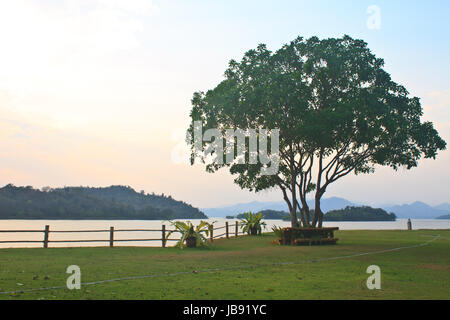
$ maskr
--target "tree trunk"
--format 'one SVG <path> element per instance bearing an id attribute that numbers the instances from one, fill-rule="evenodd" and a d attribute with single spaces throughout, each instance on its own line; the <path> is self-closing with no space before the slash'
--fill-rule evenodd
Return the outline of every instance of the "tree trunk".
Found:
<path id="1" fill-rule="evenodd" d="M 281 187 L 281 189 L 283 193 L 283 197 L 288 206 L 290 214 L 291 222 L 291 226 L 292 228 L 296 228 L 298 225 L 298 223 L 296 213 L 296 205 L 294 206 L 291 202 L 287 195 L 286 190 L 286 189 Z"/>
<path id="2" fill-rule="evenodd" d="M 318 221 L 317 228 L 322 228 L 323 212 L 322 213 L 321 209 L 319 209 L 318 214 Z"/>
<path id="3" fill-rule="evenodd" d="M 301 226 L 306 227 L 307 223 L 306 225 L 304 210 L 303 208 L 299 208 L 299 212 L 300 218 Z"/>
<path id="4" fill-rule="evenodd" d="M 297 228 L 298 226 L 298 222 L 297 218 L 296 209 L 294 206 L 292 206 L 290 214 L 291 218 L 291 227 L 293 228 Z"/>
<path id="5" fill-rule="evenodd" d="M 316 193 L 315 200 L 314 216 L 313 223 L 313 227 L 321 228 L 322 227 L 323 213 L 321 210 L 320 201 L 322 196 L 324 192 L 319 191 L 319 192 Z"/>
<path id="6" fill-rule="evenodd" d="M 291 215 L 291 224 L 293 228 L 297 228 L 298 226 L 298 221 L 296 211 L 297 213 L 297 203 L 296 186 L 296 182 L 295 177 L 293 177 L 291 183 L 291 198 L 292 202 Z"/>
<path id="7" fill-rule="evenodd" d="M 308 227 L 310 224 L 309 206 L 308 205 L 306 199 L 305 200 L 302 196 L 301 198 L 302 208 L 302 222 L 304 227 Z"/>
<path id="8" fill-rule="evenodd" d="M 315 197 L 315 203 L 314 216 L 312 224 L 313 227 L 316 228 L 318 221 L 320 225 L 319 227 L 321 227 L 322 216 L 322 212 L 320 206 L 320 201 L 321 197 L 325 191 L 325 190 L 321 185 L 322 176 L 323 170 L 322 172 L 323 149 L 321 148 L 319 156 L 319 168 L 318 172 L 316 188 Z"/>
<path id="9" fill-rule="evenodd" d="M 305 215 L 306 223 L 307 221 L 306 227 L 310 226 L 310 220 L 311 222 L 310 218 L 309 207 L 310 206 L 306 205 L 305 210 Z"/>

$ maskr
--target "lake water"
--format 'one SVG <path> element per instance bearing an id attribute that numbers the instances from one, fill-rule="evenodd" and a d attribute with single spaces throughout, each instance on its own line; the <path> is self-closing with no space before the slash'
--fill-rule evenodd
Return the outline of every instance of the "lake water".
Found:
<path id="1" fill-rule="evenodd" d="M 82 239 L 99 240 L 104 240 L 104 242 L 78 243 L 77 242 L 67 243 L 49 243 L 49 247 L 70 247 L 93 246 L 109 246 L 109 231 L 98 233 L 87 232 L 81 233 L 52 233 L 52 231 L 85 230 L 108 230 L 111 226 L 116 229 L 161 229 L 164 223 L 167 229 L 172 229 L 168 221 L 156 220 L 43 220 L 0 220 L 0 230 L 44 230 L 46 224 L 50 226 L 50 240 L 78 240 Z M 397 219 L 397 221 L 375 222 L 324 222 L 324 226 L 329 227 L 338 227 L 342 230 L 405 230 L 407 227 L 407 219 Z M 450 220 L 420 219 L 411 219 L 413 229 L 450 229 Z M 163 233 L 150 231 L 140 232 L 124 232 L 114 232 L 114 239 L 161 239 Z M 0 232 L 0 241 L 25 240 L 31 240 L 42 241 L 44 236 L 43 232 L 37 233 L 4 233 Z M 235 219 L 213 218 L 207 220 L 214 223 L 215 228 L 225 226 L 225 222 L 228 221 L 230 226 L 229 229 L 230 235 L 234 235 L 235 231 Z M 129 242 L 115 242 L 113 246 L 161 246 L 161 240 L 157 241 Z M 17 247 L 42 247 L 42 242 L 40 243 L 0 243 L 0 248 Z M 267 226 L 265 231 L 271 231 L 272 226 L 290 227 L 290 222 L 279 220 L 266 220 Z M 225 233 L 225 229 L 214 230 L 214 235 L 219 235 Z M 176 239 L 179 235 L 175 232 L 170 239 Z M 200 220 L 190 220 L 196 225 Z M 176 242 L 168 242 L 168 246 L 174 245 Z"/>

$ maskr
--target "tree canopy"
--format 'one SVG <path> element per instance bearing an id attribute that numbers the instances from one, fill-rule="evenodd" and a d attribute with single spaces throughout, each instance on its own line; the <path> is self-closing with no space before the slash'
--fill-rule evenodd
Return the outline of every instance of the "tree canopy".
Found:
<path id="1" fill-rule="evenodd" d="M 316 37 L 306 39 L 299 37 L 273 53 L 263 44 L 246 52 L 240 62 L 231 59 L 223 81 L 207 92 L 194 92 L 190 117 L 193 122 L 188 131 L 188 140 L 191 146 L 192 160 L 199 157 L 204 160 L 203 152 L 213 142 L 202 141 L 202 150 L 195 149 L 193 135 L 195 121 L 200 121 L 204 129 L 216 128 L 222 132 L 229 128 L 252 129 L 279 129 L 279 171 L 273 175 L 262 175 L 260 169 L 267 165 L 262 163 L 252 164 L 248 161 L 251 156 L 247 138 L 246 151 L 246 162 L 220 163 L 207 164 L 206 169 L 211 173 L 223 167 L 229 167 L 230 173 L 236 176 L 234 181 L 242 188 L 255 192 L 279 187 L 289 208 L 292 226 L 321 226 L 323 217 L 319 202 L 329 185 L 350 173 L 362 174 L 374 172 L 376 165 L 393 167 L 396 171 L 400 166 L 409 169 L 417 166 L 420 158 L 435 158 L 438 151 L 446 149 L 446 142 L 439 136 L 432 123 L 421 121 L 422 109 L 419 98 L 410 96 L 405 87 L 394 82 L 389 74 L 383 69 L 384 61 L 373 54 L 364 41 L 345 36 L 341 38 L 320 39 Z M 306 199 L 309 192 L 314 192 L 315 203 L 314 218 L 309 217 L 310 212 Z"/>

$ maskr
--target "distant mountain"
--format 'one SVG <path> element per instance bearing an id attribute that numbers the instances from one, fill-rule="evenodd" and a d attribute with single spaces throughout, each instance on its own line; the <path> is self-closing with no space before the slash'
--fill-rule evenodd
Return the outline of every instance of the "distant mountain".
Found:
<path id="1" fill-rule="evenodd" d="M 441 204 L 440 204 L 436 206 L 433 207 L 436 209 L 440 210 L 449 211 L 450 213 L 450 203 L 443 203 Z"/>
<path id="2" fill-rule="evenodd" d="M 321 202 L 321 208 L 324 213 L 325 213 L 332 210 L 337 210 L 346 208 L 348 206 L 352 207 L 355 206 L 359 206 L 359 204 L 353 203 L 343 198 L 335 197 L 331 197 L 329 198 L 323 199 Z M 308 202 L 311 209 L 314 209 L 315 205 L 313 200 L 308 201 Z"/>
<path id="3" fill-rule="evenodd" d="M 387 204 L 383 206 L 377 206 L 389 212 L 393 212 L 398 218 L 431 219 L 450 214 L 450 210 L 445 208 L 450 207 L 450 203 L 444 203 L 434 207 L 422 202 L 417 201 L 411 204 L 393 205 Z M 214 208 L 205 208 L 201 210 L 211 217 L 217 217 L 236 216 L 236 215 L 247 211 L 258 212 L 263 210 L 288 211 L 287 205 L 284 201 L 276 202 L 264 202 L 254 201 L 252 202 Z M 325 213 L 332 210 L 339 210 L 347 207 L 362 206 L 360 203 L 356 204 L 343 198 L 335 197 L 322 199 L 321 204 L 322 211 Z M 312 199 L 307 202 L 312 210 L 314 207 L 314 202 Z"/>
<path id="4" fill-rule="evenodd" d="M 0 189 L 0 219 L 128 219 L 151 220 L 182 219 L 203 219 L 208 217 L 198 209 L 184 202 L 175 200 L 170 196 L 138 193 L 130 187 L 122 186 L 112 186 L 104 188 L 76 187 L 69 187 L 54 189 L 45 188 L 44 192 L 30 187 L 16 187 L 10 184 Z"/>
<path id="5" fill-rule="evenodd" d="M 210 217 L 218 217 L 235 216 L 241 213 L 249 211 L 258 212 L 263 210 L 267 210 L 284 211 L 289 212 L 287 205 L 284 201 L 276 202 L 264 202 L 254 201 L 247 203 L 242 203 L 234 205 L 214 208 L 206 208 L 200 209 L 204 212 Z M 332 197 L 328 198 L 322 199 L 321 204 L 321 208 L 324 213 L 333 210 L 342 209 L 348 206 L 354 206 L 357 205 L 345 199 L 337 197 Z M 307 201 L 311 209 L 315 208 L 314 207 L 314 200 L 311 199 Z"/>
<path id="6" fill-rule="evenodd" d="M 450 219 L 450 214 L 446 214 L 448 215 L 443 215 L 436 218 L 437 219 Z"/>
<path id="7" fill-rule="evenodd" d="M 442 210 L 434 208 L 430 206 L 425 203 L 418 201 L 411 204 L 396 205 L 391 207 L 384 208 L 386 211 L 395 213 L 398 218 L 411 218 L 428 219 L 432 219 L 446 214 L 450 214 L 450 211 Z"/>
<path id="8" fill-rule="evenodd" d="M 200 209 L 206 214 L 210 217 L 218 217 L 235 216 L 241 213 L 250 211 L 254 212 L 258 212 L 264 210 L 268 210 L 285 211 L 287 210 L 287 206 L 285 202 L 262 202 L 254 201 L 247 203 L 240 203 L 235 205 L 213 208 L 206 208 Z"/>

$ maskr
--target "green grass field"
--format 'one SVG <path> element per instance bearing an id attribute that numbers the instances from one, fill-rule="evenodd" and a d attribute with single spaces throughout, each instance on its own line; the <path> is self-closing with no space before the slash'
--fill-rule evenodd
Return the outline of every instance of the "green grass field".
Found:
<path id="1" fill-rule="evenodd" d="M 419 230 L 412 231 L 338 231 L 335 236 L 340 239 L 338 245 L 301 247 L 271 245 L 275 238 L 272 233 L 254 237 L 245 236 L 228 239 L 218 239 L 208 248 L 187 249 L 134 247 L 0 249 L 0 292 L 19 291 L 15 293 L 0 294 L 0 299 L 306 299 L 450 299 L 450 230 Z M 70 265 L 78 265 L 81 269 L 81 283 L 135 276 L 156 275 L 152 278 L 134 279 L 82 286 L 80 290 L 61 288 L 31 292 L 19 292 L 33 288 L 65 286 L 67 277 L 66 268 Z M 381 290 L 369 290 L 365 283 L 370 275 L 365 272 L 369 265 L 378 265 L 381 269 Z M 424 243 L 439 234 L 439 238 L 428 245 L 381 253 L 374 252 L 393 248 L 413 246 Z M 373 254 L 326 260 L 330 258 L 353 255 L 368 252 Z"/>

